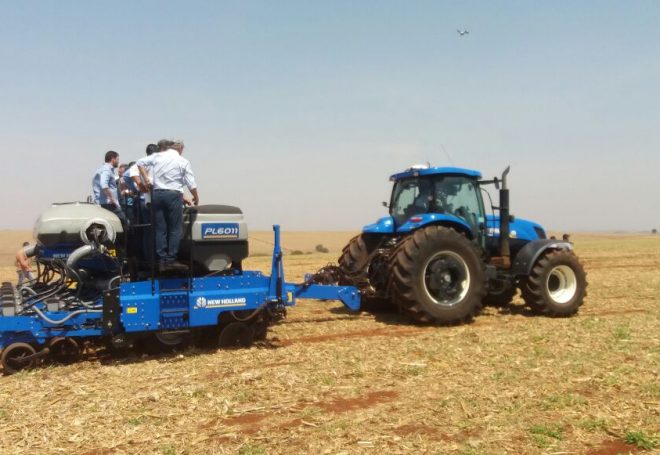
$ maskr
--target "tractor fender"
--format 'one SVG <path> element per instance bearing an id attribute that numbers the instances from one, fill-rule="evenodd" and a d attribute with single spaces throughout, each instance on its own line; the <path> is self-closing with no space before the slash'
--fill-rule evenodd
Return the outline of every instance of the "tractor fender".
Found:
<path id="1" fill-rule="evenodd" d="M 572 250 L 572 246 L 570 242 L 562 241 L 558 241 L 554 239 L 541 239 L 539 240 L 531 241 L 522 248 L 516 256 L 512 265 L 512 274 L 515 276 L 526 276 L 530 274 L 533 266 L 537 259 L 547 250 Z"/>
<path id="2" fill-rule="evenodd" d="M 460 232 L 465 232 L 469 238 L 473 238 L 472 227 L 462 219 L 454 215 L 434 213 L 427 213 L 414 216 L 398 228 L 397 233 L 410 233 L 424 227 L 431 225 L 442 225 L 450 227 Z"/>

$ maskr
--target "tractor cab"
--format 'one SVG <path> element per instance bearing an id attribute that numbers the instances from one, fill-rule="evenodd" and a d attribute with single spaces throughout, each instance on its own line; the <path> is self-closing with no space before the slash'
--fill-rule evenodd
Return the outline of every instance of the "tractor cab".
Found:
<path id="1" fill-rule="evenodd" d="M 459 168 L 441 167 L 414 167 L 406 171 L 391 176 L 390 180 L 394 182 L 390 205 L 390 213 L 396 230 L 407 230 L 410 224 L 414 225 L 431 221 L 453 223 L 462 227 L 464 231 L 469 232 L 471 237 L 482 242 L 484 235 L 485 210 L 479 187 L 479 180 L 481 176 L 478 172 Z"/>

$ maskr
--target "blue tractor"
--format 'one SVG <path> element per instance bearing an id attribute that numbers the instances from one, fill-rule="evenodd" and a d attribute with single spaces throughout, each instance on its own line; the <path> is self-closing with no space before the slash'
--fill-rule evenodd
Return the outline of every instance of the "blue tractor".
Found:
<path id="1" fill-rule="evenodd" d="M 336 281 L 357 286 L 362 294 L 363 303 L 368 306 L 394 304 L 415 321 L 445 324 L 467 321 L 480 311 L 483 304 L 504 305 L 511 301 L 519 288 L 526 304 L 535 312 L 553 316 L 569 316 L 577 312 L 586 295 L 586 274 L 568 240 L 548 239 L 544 228 L 536 223 L 513 217 L 509 212 L 508 167 L 500 178 L 484 181 L 478 171 L 452 167 L 415 166 L 390 177 L 394 184 L 390 202 L 382 204 L 389 208 L 389 215 L 368 226 L 343 249 L 338 270 L 326 269 L 317 274 L 321 282 L 331 282 L 327 275 L 333 275 Z M 499 191 L 499 206 L 487 213 L 482 195 L 486 185 L 494 185 Z"/>

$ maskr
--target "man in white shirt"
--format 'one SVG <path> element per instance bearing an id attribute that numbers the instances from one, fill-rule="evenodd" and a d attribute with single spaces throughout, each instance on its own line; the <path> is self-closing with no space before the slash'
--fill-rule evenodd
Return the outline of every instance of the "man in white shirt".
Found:
<path id="1" fill-rule="evenodd" d="M 183 141 L 175 141 L 171 142 L 161 141 L 164 145 L 157 153 L 142 158 L 136 163 L 143 181 L 149 182 L 149 172 L 153 179 L 149 184 L 153 189 L 153 200 L 155 240 L 157 257 L 160 263 L 161 270 L 184 269 L 188 267 L 176 262 L 179 246 L 183 233 L 183 223 L 184 189 L 188 188 L 193 197 L 193 204 L 198 206 L 199 198 L 197 187 L 190 163 L 181 156 L 184 148 Z"/>
<path id="2" fill-rule="evenodd" d="M 143 180 L 139 170 L 137 162 L 135 162 L 126 172 L 140 192 L 140 217 L 139 221 L 142 223 L 148 223 L 148 205 L 151 203 L 148 185 L 153 179 L 151 173 L 148 174 L 148 180 Z M 157 144 L 149 144 L 146 148 L 146 156 L 148 157 L 159 150 Z"/>

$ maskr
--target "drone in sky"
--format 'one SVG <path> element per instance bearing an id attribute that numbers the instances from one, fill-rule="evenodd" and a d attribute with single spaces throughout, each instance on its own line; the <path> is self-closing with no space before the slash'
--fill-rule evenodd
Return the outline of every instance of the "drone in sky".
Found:
<path id="1" fill-rule="evenodd" d="M 469 30 L 465 29 L 463 30 L 457 29 L 457 34 L 458 32 L 459 36 L 463 36 L 469 34 Z"/>

